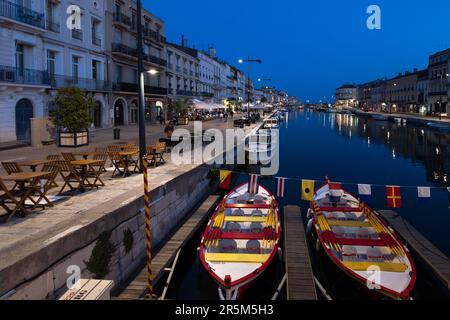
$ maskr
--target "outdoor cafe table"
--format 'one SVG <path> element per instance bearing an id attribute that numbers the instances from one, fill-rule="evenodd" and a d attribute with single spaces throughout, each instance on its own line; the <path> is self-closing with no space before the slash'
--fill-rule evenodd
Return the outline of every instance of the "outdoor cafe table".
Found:
<path id="1" fill-rule="evenodd" d="M 26 161 L 20 162 L 17 164 L 21 167 L 31 167 L 29 168 L 33 171 L 31 172 L 36 172 L 36 171 L 37 166 L 43 165 L 51 162 L 51 160 L 30 160 Z"/>
<path id="2" fill-rule="evenodd" d="M 29 213 L 25 208 L 25 202 L 28 197 L 31 201 L 32 200 L 31 196 L 34 190 L 40 192 L 40 196 L 45 195 L 38 187 L 40 180 L 45 178 L 50 172 L 20 172 L 18 173 L 14 173 L 6 176 L 2 176 L 1 179 L 4 181 L 9 181 L 16 182 L 20 190 L 24 191 L 18 203 L 19 208 L 17 208 L 17 211 L 21 211 L 25 214 Z M 47 198 L 43 198 L 49 203 L 51 205 Z M 37 203 L 32 207 L 34 208 L 39 204 Z M 26 183 L 30 184 L 27 187 Z M 12 215 L 7 219 L 9 220 Z"/>
<path id="3" fill-rule="evenodd" d="M 79 172 L 81 181 L 79 185 L 78 189 L 83 190 L 87 187 L 92 188 L 104 185 L 100 177 L 101 173 L 95 170 L 93 166 L 97 165 L 101 165 L 102 160 L 76 160 L 70 162 L 74 167 L 78 167 L 80 168 Z M 93 174 L 95 175 L 95 180 L 92 184 L 88 179 L 93 177 L 88 175 Z"/>
<path id="4" fill-rule="evenodd" d="M 136 172 L 136 167 L 132 172 L 129 170 L 130 160 L 132 156 L 137 154 L 140 152 L 137 150 L 133 151 L 122 151 L 118 153 L 122 158 L 125 165 L 125 169 L 123 175 L 124 176 L 128 176 L 132 174 L 134 172 Z"/>

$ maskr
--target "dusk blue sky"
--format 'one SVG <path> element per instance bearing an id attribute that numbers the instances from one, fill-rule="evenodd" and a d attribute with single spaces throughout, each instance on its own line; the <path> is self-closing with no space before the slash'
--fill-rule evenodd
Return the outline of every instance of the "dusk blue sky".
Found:
<path id="1" fill-rule="evenodd" d="M 263 65 L 252 64 L 251 78 L 265 77 L 273 79 L 269 84 L 285 90 L 301 99 L 330 99 L 336 87 L 344 83 L 361 83 L 381 77 L 390 77 L 410 69 L 427 67 L 429 54 L 450 47 L 450 0 L 316 0 L 312 1 L 302 0 L 170 0 L 142 0 L 145 7 L 158 16 L 166 23 L 166 34 L 169 40 L 179 43 L 183 33 L 188 40 L 190 46 L 206 50 L 210 45 L 216 47 L 219 58 L 236 65 L 239 58 L 249 56 L 263 59 Z M 382 30 L 368 30 L 366 26 L 366 8 L 372 4 L 380 5 L 381 10 Z"/>

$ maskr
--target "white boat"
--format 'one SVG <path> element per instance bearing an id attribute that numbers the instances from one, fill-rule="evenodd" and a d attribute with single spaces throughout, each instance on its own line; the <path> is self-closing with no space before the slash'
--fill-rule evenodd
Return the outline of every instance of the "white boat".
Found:
<path id="1" fill-rule="evenodd" d="M 395 121 L 400 124 L 405 124 L 407 123 L 407 119 L 397 117 L 393 119 L 395 120 Z"/>
<path id="2" fill-rule="evenodd" d="M 271 117 L 271 118 L 264 120 L 263 128 L 266 129 L 278 128 L 279 126 L 279 119 L 276 117 Z"/>
<path id="3" fill-rule="evenodd" d="M 249 135 L 246 140 L 245 149 L 247 153 L 249 158 L 252 162 L 250 163 L 266 162 L 270 161 L 273 157 L 273 153 L 278 146 L 278 135 L 274 135 L 268 130 L 261 130 L 256 133 L 257 134 Z"/>
<path id="4" fill-rule="evenodd" d="M 340 183 L 332 183 L 327 180 L 326 184 L 316 191 L 308 213 L 308 232 L 314 235 L 330 260 L 350 278 L 356 281 L 369 290 L 394 299 L 408 299 L 416 279 L 416 271 L 415 266 L 408 250 L 399 237 L 387 224 L 378 213 L 361 202 L 355 197 L 343 189 Z"/>
<path id="5" fill-rule="evenodd" d="M 218 284 L 219 297 L 223 300 L 237 300 L 252 282 L 261 275 L 271 262 L 278 251 L 281 231 L 279 208 L 273 195 L 262 186 L 258 186 L 256 194 L 251 194 L 248 190 L 249 183 L 244 183 L 233 190 L 220 202 L 211 218 L 203 235 L 199 251 L 200 260 L 205 269 Z"/>

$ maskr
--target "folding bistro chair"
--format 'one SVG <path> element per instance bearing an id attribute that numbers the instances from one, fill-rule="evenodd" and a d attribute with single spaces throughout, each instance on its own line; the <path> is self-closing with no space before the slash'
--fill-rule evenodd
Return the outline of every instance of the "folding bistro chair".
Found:
<path id="1" fill-rule="evenodd" d="M 0 206 L 5 209 L 5 210 L 8 215 L 7 221 L 9 221 L 12 216 L 16 213 L 21 211 L 25 213 L 24 203 L 25 203 L 27 191 L 23 190 L 8 189 L 0 178 Z M 11 208 L 7 205 L 13 205 L 13 208 Z M 19 198 L 19 200 L 16 199 Z"/>
<path id="2" fill-rule="evenodd" d="M 43 184 L 37 183 L 32 186 L 32 191 L 30 196 L 38 197 L 38 199 L 35 203 L 34 207 L 41 206 L 44 210 L 46 206 L 53 207 L 52 202 L 47 198 L 47 194 L 49 190 L 55 187 L 55 180 L 59 172 L 60 172 L 59 165 L 54 163 L 50 164 L 45 164 L 42 171 L 49 172 L 42 181 L 43 181 Z M 40 204 L 41 200 L 46 200 L 46 204 Z"/>
<path id="3" fill-rule="evenodd" d="M 104 169 L 103 167 L 103 172 L 107 172 L 106 167 L 106 163 L 108 160 L 109 159 L 108 154 L 108 149 L 104 147 L 96 147 L 95 150 L 96 155 L 94 155 L 94 160 L 102 160 L 104 156 L 103 156 L 98 159 L 95 157 L 98 155 L 105 155 L 106 159 L 105 160 Z"/>
<path id="4" fill-rule="evenodd" d="M 158 158 L 159 164 L 165 164 L 164 155 L 166 151 L 166 143 L 164 142 L 158 142 L 156 145 L 156 150 Z"/>
<path id="5" fill-rule="evenodd" d="M 134 166 L 134 167 L 131 172 L 129 169 L 128 172 L 134 173 L 138 172 L 139 164 L 139 148 L 136 146 L 126 146 L 123 151 L 126 152 L 137 152 L 133 155 L 131 155 L 127 156 L 128 167 L 130 167 Z"/>
<path id="6" fill-rule="evenodd" d="M 75 161 L 77 160 L 75 156 L 71 153 L 61 153 L 64 160 L 69 162 L 71 161 Z"/>
<path id="7" fill-rule="evenodd" d="M 99 181 L 101 186 L 105 186 L 105 185 L 100 176 L 102 173 L 106 172 L 105 166 L 108 159 L 108 154 L 104 153 L 99 153 L 94 155 L 93 160 L 97 160 L 100 161 L 99 164 L 95 164 L 91 165 L 93 172 L 89 172 L 88 177 L 89 178 L 95 178 L 93 185 L 96 185 Z"/>
<path id="8" fill-rule="evenodd" d="M 70 191 L 73 191 L 79 189 L 82 185 L 82 180 L 77 171 L 70 163 L 64 160 L 58 160 L 60 161 L 56 161 L 53 163 L 59 167 L 59 172 L 64 181 L 64 185 L 62 187 L 59 192 L 59 194 L 61 194 L 67 185 L 70 189 Z M 78 183 L 77 187 L 72 186 L 73 183 Z"/>
<path id="9" fill-rule="evenodd" d="M 122 156 L 120 155 L 118 151 L 108 151 L 108 155 L 114 168 L 112 175 L 112 177 L 114 177 L 117 171 L 122 177 L 125 173 L 127 168 L 126 169 L 127 166 L 123 160 Z"/>
<path id="10" fill-rule="evenodd" d="M 2 165 L 7 174 L 10 175 L 10 174 L 23 172 L 20 166 L 15 162 L 2 162 Z M 18 185 L 18 183 L 15 183 L 14 187 L 11 189 L 15 190 Z"/>
<path id="11" fill-rule="evenodd" d="M 56 183 L 56 179 L 58 175 L 59 171 L 59 166 L 57 162 L 53 162 L 59 160 L 53 160 L 52 162 L 45 164 L 44 165 L 42 169 L 43 172 L 50 172 L 52 173 L 47 176 L 47 180 L 49 181 L 49 185 L 51 188 L 58 187 L 58 184 Z M 54 172 L 56 169 L 56 173 Z"/>
<path id="12" fill-rule="evenodd" d="M 50 161 L 55 160 L 60 160 L 60 155 L 56 155 L 58 154 L 54 155 L 48 155 L 46 158 L 46 160 L 52 160 Z"/>

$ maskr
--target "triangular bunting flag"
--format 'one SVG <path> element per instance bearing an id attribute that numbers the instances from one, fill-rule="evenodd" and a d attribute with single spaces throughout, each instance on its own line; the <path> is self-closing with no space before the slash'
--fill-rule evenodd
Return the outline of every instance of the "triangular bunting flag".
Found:
<path id="1" fill-rule="evenodd" d="M 418 195 L 419 198 L 430 198 L 431 196 L 431 191 L 430 187 L 419 187 L 421 186 L 417 187 Z"/>
<path id="2" fill-rule="evenodd" d="M 231 187 L 231 183 L 232 171 L 226 170 L 220 170 L 220 182 L 219 187 L 224 190 L 229 190 Z"/>
<path id="3" fill-rule="evenodd" d="M 371 195 L 371 185 L 369 184 L 358 184 L 358 189 L 359 195 Z"/>
<path id="4" fill-rule="evenodd" d="M 313 200 L 314 192 L 314 180 L 302 180 L 302 186 L 301 195 L 301 199 L 307 201 L 311 201 Z"/>
<path id="5" fill-rule="evenodd" d="M 258 176 L 255 174 L 250 174 L 250 179 L 248 192 L 251 194 L 256 194 L 258 191 Z"/>
<path id="6" fill-rule="evenodd" d="M 285 182 L 285 178 L 281 177 L 278 177 L 277 180 L 277 197 L 284 197 Z"/>
<path id="7" fill-rule="evenodd" d="M 401 196 L 400 187 L 398 186 L 386 186 L 387 197 L 387 201 L 388 207 L 393 208 L 401 208 L 402 206 L 402 200 Z"/>

